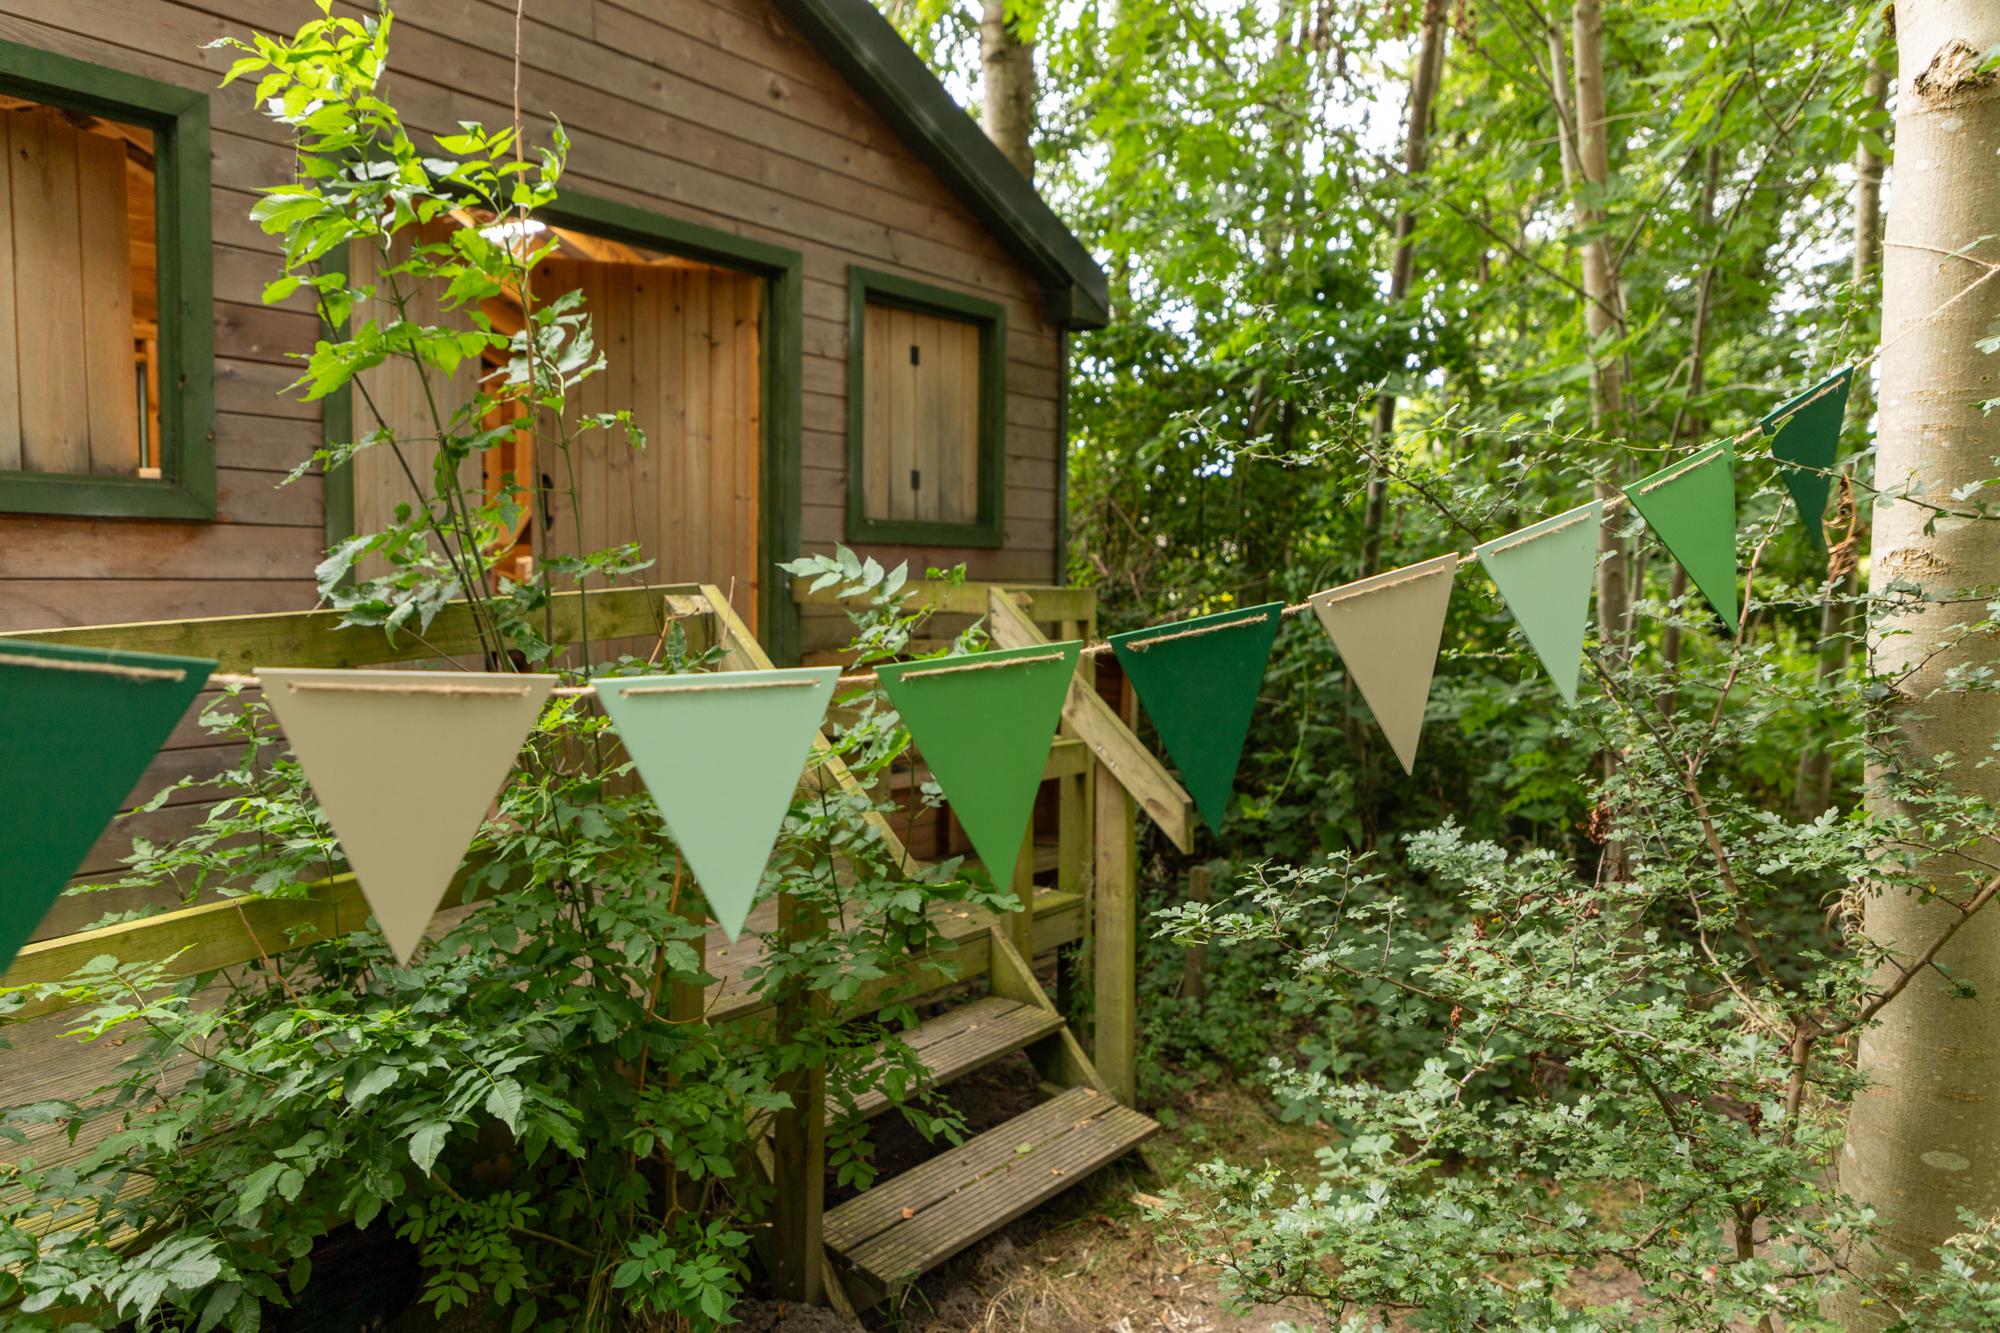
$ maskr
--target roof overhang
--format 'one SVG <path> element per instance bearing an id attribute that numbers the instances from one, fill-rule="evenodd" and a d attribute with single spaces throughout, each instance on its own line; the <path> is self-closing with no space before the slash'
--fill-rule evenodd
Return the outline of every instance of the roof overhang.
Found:
<path id="1" fill-rule="evenodd" d="M 869 0 L 771 0 L 942 181 L 1046 288 L 1048 319 L 1071 328 L 1101 328 L 1108 322 L 1108 281 L 1102 269 L 1024 177 L 956 103 L 928 67 Z"/>

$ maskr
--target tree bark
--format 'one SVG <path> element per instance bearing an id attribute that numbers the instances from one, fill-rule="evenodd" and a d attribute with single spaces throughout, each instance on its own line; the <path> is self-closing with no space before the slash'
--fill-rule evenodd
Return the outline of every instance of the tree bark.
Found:
<path id="1" fill-rule="evenodd" d="M 1574 217 L 1580 230 L 1601 229 L 1606 219 L 1605 202 L 1610 182 L 1601 0 L 1577 0 L 1572 10 L 1572 38 L 1574 47 L 1576 158 L 1581 187 L 1572 193 Z M 1593 424 L 1604 440 L 1623 440 L 1626 430 L 1621 359 L 1598 356 L 1595 345 L 1601 338 L 1623 334 L 1624 318 L 1621 295 L 1607 239 L 1599 233 L 1584 242 L 1581 253 L 1587 331 L 1592 341 L 1591 366 Z M 1607 651 L 1622 655 L 1627 650 L 1630 628 L 1629 552 L 1614 523 L 1600 526 L 1597 592 L 1601 642 Z M 1597 498 L 1608 501 L 1622 494 L 1611 477 L 1599 477 L 1595 487 Z"/>
<path id="2" fill-rule="evenodd" d="M 1004 0 L 985 0 L 981 26 L 983 125 L 986 134 L 1032 184 L 1034 177 L 1033 137 L 1036 126 L 1036 79 L 1034 42 L 1021 39 L 1017 22 L 1008 18 Z"/>
<path id="3" fill-rule="evenodd" d="M 1406 182 L 1413 182 L 1427 170 L 1427 141 L 1431 109 L 1442 72 L 1447 22 L 1444 0 L 1425 0 L 1420 49 L 1413 70 L 1407 116 L 1404 165 Z M 1380 573 L 1381 540 L 1386 514 L 1387 477 L 1378 464 L 1370 478 L 1364 512 L 1361 578 Z M 1415 211 L 1407 206 L 1398 215 L 1395 226 L 1396 243 L 1391 262 L 1389 301 L 1393 308 L 1407 296 L 1413 271 Z M 1372 436 L 1376 449 L 1385 448 L 1393 430 L 1398 397 L 1392 392 L 1378 396 Z"/>
<path id="4" fill-rule="evenodd" d="M 1881 260 L 1881 188 L 1884 160 L 1864 142 L 1857 147 L 1854 204 L 1854 252 L 1850 279 L 1857 294 L 1867 291 Z M 1830 574 L 1823 598 L 1815 683 L 1822 692 L 1848 669 L 1853 644 L 1850 623 L 1855 613 L 1853 602 L 1858 583 L 1856 571 L 1851 568 L 1837 580 Z M 1801 819 L 1814 820 L 1832 804 L 1833 760 L 1825 738 L 1802 754 L 1795 784 L 1795 807 Z M 1879 58 L 1871 54 L 1865 86 L 1867 105 L 1878 110 L 1887 104 L 1888 75 Z M 1850 394 L 1850 416 L 1864 422 L 1871 412 L 1871 386 L 1866 373 L 1856 376 Z"/>
<path id="5" fill-rule="evenodd" d="M 1976 404 L 1993 394 L 1994 362 L 1973 345 L 2000 320 L 2000 285 L 1988 284 L 1952 302 L 1985 268 L 1944 257 L 1962 247 L 1984 261 L 2000 260 L 2000 244 L 1977 239 L 2000 232 L 2000 179 L 1992 168 L 2000 142 L 2000 86 L 1978 76 L 1979 54 L 2000 42 L 2000 0 L 1901 0 L 1896 9 L 1900 70 L 1895 139 L 1900 160 L 1914 167 L 1898 174 L 1884 263 L 1877 478 L 1885 490 L 1919 477 L 1932 498 L 1991 479 L 2000 449 L 2000 416 L 1984 417 Z M 1861 1038 L 1857 1060 L 1874 1084 L 1855 1099 L 1839 1169 L 1841 1187 L 1889 1219 L 1879 1239 L 1890 1260 L 1934 1267 L 1933 1248 L 1961 1230 L 1960 1206 L 1988 1215 L 2000 1209 L 2000 1142 L 1993 1111 L 2000 1103 L 2000 917 L 1987 912 L 1965 924 L 1937 960 L 1977 996 L 1960 1000 L 1936 971 L 1925 971 Z M 1883 670 L 1913 670 L 1893 699 L 1885 743 L 1904 772 L 1947 750 L 1964 757 L 1949 776 L 1961 791 L 2000 799 L 2000 770 L 1974 766 L 2000 728 L 2000 694 L 1936 692 L 1951 668 L 1990 660 L 1991 644 L 1953 647 L 1952 626 L 1978 613 L 1934 601 L 1870 627 L 1872 647 Z M 1879 591 L 1898 578 L 1925 585 L 1933 593 L 2000 582 L 2000 535 L 1989 523 L 1932 516 L 1911 503 L 1876 510 L 1871 586 Z M 1865 928 L 1872 941 L 1905 957 L 1919 954 L 1957 914 L 1950 905 L 1885 889 L 1867 902 Z M 1942 893 L 1963 898 L 1963 861 L 1938 856 L 1922 867 Z M 1871 767 L 1869 805 L 1885 813 L 1897 810 L 1880 765 Z M 1844 1311 L 1849 1329 L 1877 1328 L 1883 1317 L 1848 1300 Z"/>

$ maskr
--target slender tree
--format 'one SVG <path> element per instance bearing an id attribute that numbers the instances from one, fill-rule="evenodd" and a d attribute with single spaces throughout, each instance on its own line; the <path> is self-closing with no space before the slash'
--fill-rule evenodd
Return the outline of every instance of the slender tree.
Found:
<path id="1" fill-rule="evenodd" d="M 1850 623 L 1854 616 L 1854 596 L 1858 586 L 1858 565 L 1852 548 L 1836 547 L 1835 563 L 1830 566 L 1822 606 L 1816 685 L 1822 690 L 1849 667 L 1853 643 Z M 1885 160 L 1865 135 L 1856 149 L 1851 283 L 1857 295 L 1868 290 L 1881 263 L 1881 190 Z M 1812 745 L 1801 757 L 1795 788 L 1796 809 L 1802 818 L 1815 819 L 1832 804 L 1833 757 L 1827 744 Z M 1888 73 L 1879 54 L 1871 54 L 1864 91 L 1865 104 L 1876 113 L 1886 107 Z M 1850 419 L 1865 422 L 1872 409 L 1869 377 L 1857 375 L 1850 402 Z"/>
<path id="2" fill-rule="evenodd" d="M 1907 597 L 1870 632 L 1878 669 L 1901 676 L 1881 761 L 1870 766 L 1870 804 L 1882 813 L 1928 817 L 1941 782 L 1988 801 L 2000 798 L 2000 768 L 1978 766 L 2000 729 L 2000 692 L 1952 688 L 1952 673 L 1990 661 L 1992 644 L 1956 629 L 1986 597 L 2000 578 L 2000 539 L 1992 524 L 1937 514 L 1995 479 L 2000 423 L 1979 406 L 1993 395 L 1994 361 L 1975 347 L 2000 321 L 2000 282 L 1970 288 L 1999 256 L 2000 182 L 1992 167 L 2000 133 L 2000 88 L 1981 69 L 1981 54 L 2000 44 L 2000 0 L 1904 0 L 1896 8 L 1900 77 L 1894 136 L 1900 160 L 1922 166 L 1898 174 L 1884 257 L 1877 484 L 1891 493 L 1920 487 L 1926 505 L 1904 499 L 1876 512 L 1870 584 L 1876 595 L 1920 584 L 1924 598 Z M 1855 1101 L 1840 1165 L 1841 1186 L 1889 1220 L 1879 1239 L 1889 1260 L 1931 1267 L 1932 1249 L 1963 1230 L 1961 1207 L 1991 1216 L 2000 1203 L 2000 916 L 1964 912 L 1995 871 L 1993 849 L 1983 841 L 1960 856 L 1934 856 L 1921 865 L 1934 894 L 1879 893 L 1866 903 L 1866 936 L 1887 954 L 1884 978 L 1958 927 L 1908 993 L 1860 1038 L 1857 1060 L 1874 1085 Z M 1846 1310 L 1849 1328 L 1874 1328 L 1878 1306 Z"/>
<path id="3" fill-rule="evenodd" d="M 987 135 L 1032 184 L 1034 177 L 1033 139 L 1036 127 L 1037 80 L 1035 66 L 1035 46 L 1031 36 L 1024 36 L 1025 18 L 1018 3 L 1010 5 L 1007 0 L 985 0 L 980 28 L 983 107 L 983 126 Z"/>
<path id="4" fill-rule="evenodd" d="M 1406 186 L 1413 186 L 1426 170 L 1431 111 L 1444 65 L 1447 24 L 1445 0 L 1425 0 L 1418 54 L 1413 66 L 1405 130 L 1404 174 Z M 1364 519 L 1364 536 L 1360 575 L 1367 578 L 1380 571 L 1381 535 L 1386 508 L 1388 484 L 1386 475 L 1378 466 L 1368 485 Z M 1392 308 L 1400 305 L 1408 295 L 1413 269 L 1416 213 L 1407 202 L 1397 215 L 1395 226 L 1396 243 L 1391 262 L 1389 300 Z M 1376 450 L 1383 449 L 1392 435 L 1398 398 L 1393 388 L 1378 396 L 1372 436 Z"/>

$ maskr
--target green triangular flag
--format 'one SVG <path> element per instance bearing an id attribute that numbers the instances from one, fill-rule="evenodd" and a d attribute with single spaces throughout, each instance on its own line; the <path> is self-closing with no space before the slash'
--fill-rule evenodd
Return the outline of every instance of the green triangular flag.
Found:
<path id="1" fill-rule="evenodd" d="M 596 691 L 726 935 L 733 943 L 753 905 L 782 823 L 791 806 L 840 672 L 838 665 L 814 668 L 650 677 L 623 677 L 595 682 Z"/>
<path id="2" fill-rule="evenodd" d="M 1739 614 L 1736 592 L 1736 514 L 1732 442 L 1725 439 L 1628 487 L 1626 495 L 1733 632 Z"/>
<path id="3" fill-rule="evenodd" d="M 0 972 L 4 972 L 94 845 L 203 686 L 216 662 L 139 653 L 0 640 L 0 829 Z"/>
<path id="4" fill-rule="evenodd" d="M 1815 550 L 1826 551 L 1823 522 L 1832 483 L 1831 472 L 1838 460 L 1839 439 L 1849 396 L 1853 367 L 1849 365 L 1773 410 L 1761 420 L 1761 428 L 1771 439 L 1772 458 L 1798 467 L 1780 467 L 1780 472 L 1792 496 Z"/>
<path id="5" fill-rule="evenodd" d="M 265 696 L 308 780 L 383 934 L 398 962 L 408 965 L 495 798 L 507 779 L 558 678 L 527 674 L 258 668 Z"/>
<path id="6" fill-rule="evenodd" d="M 1119 662 L 1149 713 L 1187 788 L 1212 830 L 1221 830 L 1252 715 L 1284 604 L 1273 604 L 1216 614 L 1113 636 L 1110 640 Z"/>
<path id="7" fill-rule="evenodd" d="M 917 662 L 878 666 L 877 675 L 892 705 L 897 709 L 998 889 L 1007 889 L 1012 879 L 1082 644 L 1070 641 Z"/>
<path id="8" fill-rule="evenodd" d="M 1594 501 L 1474 548 L 1565 702 L 1574 706 L 1595 571 L 1602 502 Z"/>
<path id="9" fill-rule="evenodd" d="M 1412 773 L 1458 560 L 1456 555 L 1448 555 L 1311 595 L 1310 602 L 1407 774 Z"/>

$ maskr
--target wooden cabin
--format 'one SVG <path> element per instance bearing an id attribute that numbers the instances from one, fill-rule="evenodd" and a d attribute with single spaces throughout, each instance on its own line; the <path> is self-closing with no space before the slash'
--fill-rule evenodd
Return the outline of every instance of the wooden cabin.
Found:
<path id="1" fill-rule="evenodd" d="M 526 11 L 519 96 L 535 137 L 559 115 L 574 143 L 560 204 L 540 220 L 562 245 L 536 278 L 541 291 L 584 290 L 610 369 L 589 383 L 582 411 L 630 408 L 652 443 L 644 455 L 597 449 L 580 481 L 584 546 L 638 541 L 657 581 L 721 586 L 778 662 L 823 656 L 846 637 L 838 608 L 801 605 L 775 563 L 842 542 L 915 573 L 963 563 L 976 580 L 1062 583 L 1066 334 L 1104 322 L 1106 279 L 1077 241 L 866 0 L 531 0 Z M 248 86 L 217 87 L 231 57 L 204 44 L 257 30 L 288 33 L 318 12 L 310 0 L 0 0 L 0 99 L 8 161 L 0 190 L 0 631 L 309 609 L 324 548 L 393 508 L 400 483 L 365 455 L 344 473 L 277 485 L 319 446 L 410 410 L 408 387 L 382 374 L 365 395 L 306 404 L 283 392 L 320 322 L 303 298 L 265 307 L 260 292 L 280 272 L 274 245 L 248 217 L 258 189 L 289 179 L 284 135 L 251 107 Z M 399 0 L 388 95 L 415 130 L 511 118 L 514 7 L 495 0 Z M 575 522 L 550 508 L 523 521 L 518 558 L 574 549 Z M 488 467 L 538 469 L 538 460 L 507 456 Z"/>

